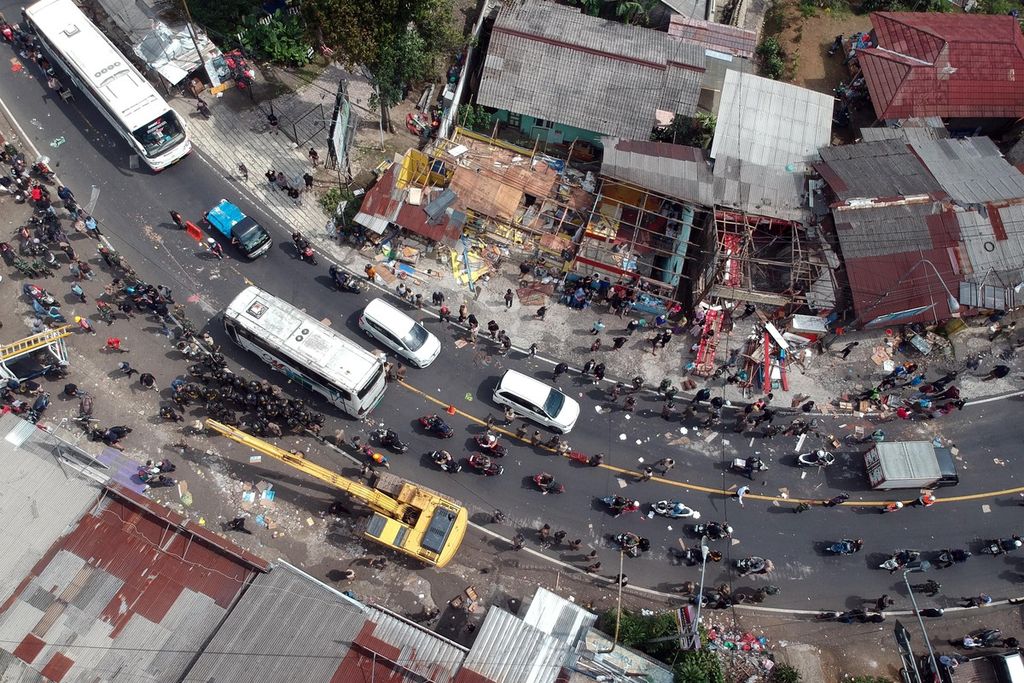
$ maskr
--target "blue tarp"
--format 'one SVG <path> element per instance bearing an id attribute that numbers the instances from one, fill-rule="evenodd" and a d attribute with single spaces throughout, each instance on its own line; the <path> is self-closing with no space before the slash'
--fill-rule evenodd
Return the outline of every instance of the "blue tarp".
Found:
<path id="1" fill-rule="evenodd" d="M 220 203 L 210 210 L 207 214 L 207 219 L 212 226 L 226 237 L 232 238 L 231 228 L 245 218 L 245 216 L 238 207 L 226 200 L 221 200 Z"/>

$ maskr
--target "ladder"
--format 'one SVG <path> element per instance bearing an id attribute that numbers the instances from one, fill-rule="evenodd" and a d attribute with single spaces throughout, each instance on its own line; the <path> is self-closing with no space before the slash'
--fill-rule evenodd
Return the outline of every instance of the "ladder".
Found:
<path id="1" fill-rule="evenodd" d="M 63 326 L 45 331 L 41 333 L 27 337 L 9 344 L 0 346 L 0 363 L 5 363 L 45 347 L 55 345 L 59 348 L 50 350 L 60 361 L 67 361 L 66 351 L 62 340 L 72 334 L 73 326 L 68 324 Z"/>

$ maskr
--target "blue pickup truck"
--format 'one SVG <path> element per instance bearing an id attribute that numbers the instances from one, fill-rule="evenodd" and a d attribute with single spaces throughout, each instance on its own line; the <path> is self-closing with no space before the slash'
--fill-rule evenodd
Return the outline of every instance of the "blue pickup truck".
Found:
<path id="1" fill-rule="evenodd" d="M 269 251 L 272 242 L 269 234 L 258 222 L 242 213 L 238 207 L 223 198 L 217 205 L 207 212 L 205 216 L 208 222 L 213 228 L 226 237 L 248 258 L 254 259 L 265 254 Z"/>

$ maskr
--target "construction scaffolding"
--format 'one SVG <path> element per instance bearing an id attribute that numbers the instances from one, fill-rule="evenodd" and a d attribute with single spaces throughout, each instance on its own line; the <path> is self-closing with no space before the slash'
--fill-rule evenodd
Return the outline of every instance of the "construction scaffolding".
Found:
<path id="1" fill-rule="evenodd" d="M 791 308 L 807 306 L 818 309 L 834 306 L 833 267 L 828 256 L 829 247 L 822 239 L 816 227 L 792 222 L 719 209 L 715 211 L 714 249 L 709 271 L 714 273 L 714 279 L 705 283 L 705 297 Z"/>

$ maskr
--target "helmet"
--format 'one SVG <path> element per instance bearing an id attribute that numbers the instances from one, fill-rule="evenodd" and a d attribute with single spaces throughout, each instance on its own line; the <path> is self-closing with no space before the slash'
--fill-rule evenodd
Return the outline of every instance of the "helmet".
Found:
<path id="1" fill-rule="evenodd" d="M 904 505 L 901 501 L 897 501 L 895 504 L 896 509 L 902 509 Z"/>
<path id="2" fill-rule="evenodd" d="M 639 507 L 640 506 L 640 502 L 636 500 L 635 500 L 631 502 L 631 505 L 635 507 Z"/>
<path id="3" fill-rule="evenodd" d="M 1014 547 L 1019 548 L 1022 546 L 1022 541 L 1018 539 L 1016 540 L 1014 540 Z"/>
<path id="4" fill-rule="evenodd" d="M 215 244 L 216 242 L 216 240 L 214 238 L 210 237 L 208 238 L 207 239 L 207 243 L 211 245 L 211 246 Z"/>
<path id="5" fill-rule="evenodd" d="M 74 322 L 76 323 L 80 323 L 82 320 L 83 319 L 79 316 L 77 316 L 74 318 Z"/>

